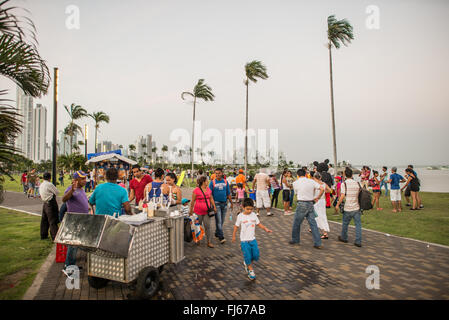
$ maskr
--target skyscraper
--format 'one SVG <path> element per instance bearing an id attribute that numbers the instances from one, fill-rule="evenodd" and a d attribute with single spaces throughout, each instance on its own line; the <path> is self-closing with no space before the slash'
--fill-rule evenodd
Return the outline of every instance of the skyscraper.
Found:
<path id="1" fill-rule="evenodd" d="M 42 106 L 41 104 L 37 104 L 36 108 L 33 111 L 33 137 L 32 160 L 35 162 L 39 162 L 46 159 L 46 142 L 47 120 L 47 111 L 46 107 Z"/>
<path id="2" fill-rule="evenodd" d="M 16 106 L 21 117 L 18 119 L 23 122 L 23 127 L 22 131 L 18 136 L 15 142 L 15 147 L 21 152 L 23 156 L 31 160 L 33 156 L 33 99 L 31 96 L 27 96 L 19 86 L 17 86 L 16 102 Z"/>

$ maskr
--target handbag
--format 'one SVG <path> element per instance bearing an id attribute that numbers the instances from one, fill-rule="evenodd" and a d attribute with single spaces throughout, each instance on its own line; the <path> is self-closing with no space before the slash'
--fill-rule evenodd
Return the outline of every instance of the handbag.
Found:
<path id="1" fill-rule="evenodd" d="M 207 202 L 207 199 L 203 191 L 200 186 L 200 188 L 199 188 L 201 192 L 202 192 L 204 197 L 207 209 L 207 213 L 209 217 L 211 217 L 215 216 L 215 212 L 213 208 L 210 208 Z"/>
<path id="2" fill-rule="evenodd" d="M 192 231 L 191 226 L 191 220 L 188 218 L 184 218 L 184 241 L 189 242 L 191 242 L 193 239 Z"/>

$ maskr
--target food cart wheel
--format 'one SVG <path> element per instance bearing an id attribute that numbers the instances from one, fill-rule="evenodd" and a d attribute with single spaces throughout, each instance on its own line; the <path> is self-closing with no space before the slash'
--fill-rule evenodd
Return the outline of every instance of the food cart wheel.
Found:
<path id="1" fill-rule="evenodd" d="M 95 277 L 91 276 L 88 276 L 88 281 L 89 285 L 93 288 L 98 289 L 104 288 L 107 284 L 109 280 L 102 278 Z"/>
<path id="2" fill-rule="evenodd" d="M 148 299 L 152 297 L 157 291 L 159 287 L 159 272 L 157 268 L 151 267 L 146 267 L 140 271 L 139 275 L 137 279 L 136 290 L 136 294 L 138 298 L 144 299 Z"/>

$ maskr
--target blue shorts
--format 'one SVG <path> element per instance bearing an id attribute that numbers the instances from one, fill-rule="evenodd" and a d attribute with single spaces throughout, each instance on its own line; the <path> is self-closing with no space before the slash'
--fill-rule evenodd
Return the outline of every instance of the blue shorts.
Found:
<path id="1" fill-rule="evenodd" d="M 253 261 L 258 261 L 260 256 L 258 245 L 256 240 L 251 240 L 253 241 L 242 241 L 241 243 L 241 247 L 246 265 L 250 265 Z"/>

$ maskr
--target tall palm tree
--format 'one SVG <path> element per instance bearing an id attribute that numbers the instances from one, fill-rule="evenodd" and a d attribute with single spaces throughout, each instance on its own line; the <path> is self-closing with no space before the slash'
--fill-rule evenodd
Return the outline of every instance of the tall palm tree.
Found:
<path id="1" fill-rule="evenodd" d="M 353 27 L 346 19 L 338 20 L 335 17 L 335 15 L 330 15 L 327 20 L 328 24 L 328 46 L 329 54 L 330 76 L 331 109 L 332 124 L 333 142 L 334 164 L 334 168 L 337 169 L 337 160 L 336 137 L 335 125 L 334 104 L 333 82 L 332 61 L 332 44 L 336 49 L 340 49 L 340 42 L 346 46 L 354 39 L 353 32 Z"/>
<path id="2" fill-rule="evenodd" d="M 162 149 L 160 150 L 164 153 L 163 154 L 164 161 L 168 161 L 167 160 L 166 152 L 168 151 L 168 147 L 167 145 L 163 145 Z"/>
<path id="3" fill-rule="evenodd" d="M 245 160 L 244 158 L 245 164 L 245 174 L 247 174 L 247 170 L 248 158 L 247 160 L 248 152 L 248 103 L 249 97 L 248 93 L 249 85 L 249 81 L 256 83 L 258 78 L 266 80 L 268 77 L 267 70 L 265 66 L 259 61 L 255 60 L 250 62 L 245 65 L 245 70 L 246 78 L 244 82 L 246 87 L 246 116 L 245 139 Z"/>
<path id="4" fill-rule="evenodd" d="M 193 181 L 194 161 L 194 155 L 193 150 L 194 146 L 195 112 L 197 99 L 202 99 L 205 101 L 214 101 L 215 96 L 212 92 L 212 88 L 204 83 L 204 79 L 199 79 L 192 92 L 183 92 L 180 97 L 185 101 L 184 95 L 190 95 L 193 99 L 193 114 L 192 137 L 191 155 L 192 177 Z"/>
<path id="5" fill-rule="evenodd" d="M 97 153 L 97 149 L 98 143 L 97 135 L 100 125 L 101 122 L 108 123 L 109 123 L 110 119 L 108 115 L 105 113 L 101 111 L 97 112 L 93 112 L 92 114 L 88 114 L 88 116 L 92 118 L 94 120 L 95 124 L 95 153 Z"/>
<path id="6" fill-rule="evenodd" d="M 72 103 L 70 107 L 70 109 L 68 106 L 64 105 L 64 107 L 68 114 L 71 120 L 70 122 L 73 129 L 74 127 L 74 121 L 82 118 L 88 116 L 87 112 L 82 106 Z M 70 153 L 72 153 L 73 147 L 73 138 L 75 133 L 75 129 L 71 131 L 70 140 Z M 81 134 L 83 133 L 81 129 Z"/>

